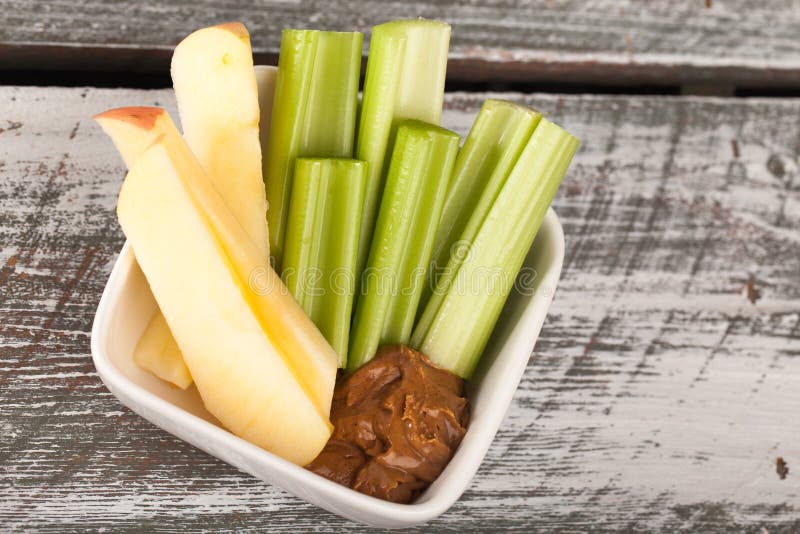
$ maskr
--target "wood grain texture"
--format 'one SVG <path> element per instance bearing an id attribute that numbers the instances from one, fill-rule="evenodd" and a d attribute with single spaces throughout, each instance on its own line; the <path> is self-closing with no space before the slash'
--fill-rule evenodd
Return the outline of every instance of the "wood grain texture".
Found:
<path id="1" fill-rule="evenodd" d="M 549 81 L 622 84 L 639 83 L 666 85 L 715 83 L 754 87 L 799 86 L 800 57 L 800 0 L 782 0 L 646 1 L 635 0 L 485 0 L 462 2 L 347 0 L 338 2 L 267 0 L 181 0 L 165 2 L 78 0 L 0 0 L 4 22 L 0 27 L 0 68 L 122 70 L 162 70 L 168 66 L 172 48 L 183 37 L 201 26 L 241 19 L 249 27 L 258 62 L 275 62 L 282 28 L 291 27 L 368 31 L 372 25 L 395 18 L 424 17 L 444 20 L 453 24 L 451 79 L 491 81 L 500 80 Z"/>
<path id="2" fill-rule="evenodd" d="M 539 341 L 503 426 L 470 488 L 448 513 L 418 532 L 551 531 L 625 531 L 635 529 L 695 532 L 799 532 L 800 528 L 800 166 L 800 102 L 793 100 L 732 100 L 689 98 L 576 97 L 497 95 L 536 106 L 584 140 L 555 204 L 566 230 L 567 254 L 561 283 Z M 0 97 L 5 106 L 0 129 L 0 525 L 3 531 L 15 528 L 60 532 L 104 529 L 181 531 L 185 529 L 311 531 L 367 530 L 300 501 L 206 455 L 149 424 L 120 405 L 95 375 L 89 348 L 90 327 L 97 302 L 123 238 L 113 212 L 124 169 L 112 146 L 88 117 L 119 105 L 175 105 L 170 91 L 21 88 L 2 87 Z M 485 95 L 448 94 L 443 123 L 464 134 Z M 790 468 L 784 480 L 775 471 L 779 455 Z"/>

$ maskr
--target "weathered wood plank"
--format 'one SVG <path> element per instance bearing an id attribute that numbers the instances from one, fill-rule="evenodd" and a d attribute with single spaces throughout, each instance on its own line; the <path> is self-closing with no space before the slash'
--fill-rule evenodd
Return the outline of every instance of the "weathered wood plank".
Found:
<path id="1" fill-rule="evenodd" d="M 505 96 L 540 107 L 583 139 L 583 145 L 555 203 L 568 235 L 564 276 L 541 337 L 507 418 L 471 487 L 452 510 L 428 528 L 439 532 L 482 532 L 487 527 L 520 531 L 647 530 L 796 532 L 800 527 L 800 294 L 800 102 L 792 100 L 743 100 L 625 97 Z M 88 118 L 96 112 L 122 104 L 174 104 L 170 91 L 15 88 L 0 88 L 0 101 L 5 103 L 0 133 L 0 526 L 63 532 L 107 528 L 136 530 L 233 529 L 338 531 L 353 525 L 297 500 L 202 453 L 159 430 L 121 406 L 97 379 L 89 354 L 89 331 L 97 301 L 122 240 L 113 212 L 123 169 L 110 144 Z M 485 94 L 447 95 L 444 124 L 464 133 Z M 790 472 L 781 480 L 774 465 L 780 455 Z"/>
<path id="2" fill-rule="evenodd" d="M 444 20 L 453 24 L 452 59 L 449 72 L 451 79 L 488 81 L 501 80 L 548 81 L 621 84 L 640 83 L 668 85 L 715 83 L 751 87 L 799 86 L 800 48 L 800 1 L 694 0 L 689 2 L 625 0 L 485 0 L 470 2 L 385 1 L 293 2 L 282 0 L 237 0 L 221 3 L 214 0 L 180 0 L 171 2 L 145 3 L 128 0 L 116 2 L 71 0 L 45 1 L 0 0 L 4 20 L 0 28 L 0 68 L 43 68 L 117 71 L 166 69 L 173 45 L 194 29 L 221 21 L 242 20 L 249 26 L 258 62 L 275 62 L 282 27 L 368 30 L 372 25 L 386 20 L 419 16 Z"/>

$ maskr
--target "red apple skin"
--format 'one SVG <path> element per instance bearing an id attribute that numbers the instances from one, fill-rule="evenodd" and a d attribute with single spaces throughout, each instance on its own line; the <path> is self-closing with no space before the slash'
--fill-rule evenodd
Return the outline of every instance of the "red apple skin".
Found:
<path id="1" fill-rule="evenodd" d="M 148 131 L 154 128 L 159 117 L 163 116 L 166 112 L 163 108 L 143 106 L 133 106 L 129 107 L 122 107 L 109 110 L 94 116 L 92 120 L 101 121 L 105 119 L 112 120 L 118 120 L 123 122 L 127 122 L 134 126 Z"/>

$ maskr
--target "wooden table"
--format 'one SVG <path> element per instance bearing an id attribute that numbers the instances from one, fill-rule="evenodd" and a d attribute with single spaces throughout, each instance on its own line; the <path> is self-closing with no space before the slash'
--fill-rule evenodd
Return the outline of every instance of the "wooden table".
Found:
<path id="1" fill-rule="evenodd" d="M 700 532 L 800 532 L 800 100 L 792 98 L 713 98 L 692 96 L 574 95 L 493 93 L 538 107 L 584 141 L 554 204 L 566 230 L 567 253 L 561 282 L 541 337 L 502 428 L 469 490 L 450 511 L 418 532 L 645 530 Z M 89 354 L 89 330 L 100 294 L 123 239 L 113 212 L 124 170 L 111 145 L 89 118 L 103 109 L 130 104 L 174 106 L 172 91 L 0 86 L 0 530 L 160 530 L 367 531 L 240 472 L 165 433 L 121 406 L 99 381 Z M 361 27 L 408 12 L 453 20 L 457 78 L 589 81 L 597 70 L 641 84 L 654 77 L 667 84 L 706 82 L 716 87 L 798 87 L 800 8 L 796 2 L 696 1 L 674 10 L 672 2 L 479 2 L 467 6 L 365 2 L 321 3 L 308 7 L 272 2 L 234 2 L 225 9 L 203 0 L 162 7 L 65 2 L 44 6 L 0 0 L 0 68 L 106 68 L 114 61 L 161 69 L 172 45 L 191 29 L 212 21 L 242 18 L 250 23 L 259 57 L 274 55 L 280 26 Z M 448 93 L 443 124 L 464 134 L 487 93 Z M 19 63 L 51 53 L 62 63 Z M 790 470 L 781 477 L 775 461 L 780 456 Z"/>
<path id="2" fill-rule="evenodd" d="M 97 72 L 166 71 L 173 48 L 181 38 L 197 28 L 229 20 L 242 20 L 250 29 L 256 60 L 263 64 L 276 62 L 282 28 L 291 27 L 369 31 L 372 25 L 395 18 L 424 17 L 448 21 L 454 26 L 448 77 L 452 81 L 572 83 L 614 86 L 647 85 L 706 93 L 726 94 L 736 90 L 797 90 L 800 86 L 800 0 L 683 0 L 475 0 L 468 2 L 417 0 L 343 0 L 335 1 L 241 0 L 171 0 L 167 2 L 142 2 L 131 0 L 0 0 L 0 11 L 5 19 L 0 28 L 0 68 Z"/>

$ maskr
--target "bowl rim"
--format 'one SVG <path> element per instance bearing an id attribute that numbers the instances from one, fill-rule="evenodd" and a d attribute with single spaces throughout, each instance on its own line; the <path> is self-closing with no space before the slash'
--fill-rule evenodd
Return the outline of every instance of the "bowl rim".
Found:
<path id="1" fill-rule="evenodd" d="M 406 504 L 394 503 L 366 495 L 336 483 L 248 442 L 225 429 L 201 418 L 149 391 L 126 376 L 112 361 L 108 353 L 109 330 L 114 308 L 119 305 L 119 295 L 126 284 L 135 265 L 135 258 L 130 243 L 126 241 L 115 262 L 99 302 L 91 330 L 91 348 L 92 358 L 100 379 L 121 403 L 159 428 L 233 466 L 296 496 L 295 492 L 286 488 L 279 480 L 287 478 L 294 480 L 313 491 L 322 494 L 336 493 L 352 507 L 368 510 L 371 516 L 400 519 L 405 527 L 426 522 L 445 512 L 460 498 L 479 468 L 509 408 L 539 336 L 538 332 L 530 341 L 530 349 L 526 357 L 516 357 L 502 374 L 503 380 L 513 381 L 514 388 L 498 388 L 486 402 L 489 410 L 503 412 L 501 417 L 480 419 L 477 429 L 472 421 L 462 442 L 448 465 L 457 457 L 461 458 L 459 471 L 444 472 L 422 496 L 421 500 Z M 543 313 L 542 324 L 545 319 L 561 274 L 565 245 L 563 228 L 554 210 L 549 207 L 539 232 L 546 227 L 555 252 L 541 284 L 552 289 L 539 306 L 527 305 L 517 322 L 524 322 L 525 315 L 536 312 Z M 219 457 L 212 450 L 170 430 L 154 420 L 159 413 L 184 428 L 192 428 L 202 435 L 210 434 L 214 441 L 234 452 L 241 461 L 236 463 Z M 332 512 L 358 522 L 385 527 L 385 523 L 372 523 L 338 508 L 334 510 L 326 506 L 321 506 Z M 257 464 L 267 467 L 274 476 L 267 480 L 248 466 Z M 466 446 L 476 439 L 485 442 Z M 297 497 L 320 506 L 306 497 Z"/>

